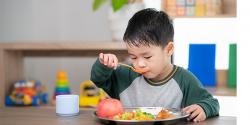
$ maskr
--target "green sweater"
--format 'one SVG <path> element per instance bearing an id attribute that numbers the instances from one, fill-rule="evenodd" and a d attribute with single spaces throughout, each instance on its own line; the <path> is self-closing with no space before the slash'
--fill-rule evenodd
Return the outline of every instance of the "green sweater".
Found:
<path id="1" fill-rule="evenodd" d="M 193 104 L 197 104 L 201 106 L 204 110 L 207 117 L 215 116 L 219 114 L 219 104 L 217 99 L 216 99 L 202 87 L 200 81 L 190 72 L 180 67 L 174 65 L 174 67 L 170 74 L 163 80 L 160 83 L 154 84 L 152 82 L 141 75 L 125 67 L 119 66 L 116 70 L 108 68 L 100 63 L 98 59 L 95 63 L 92 68 L 91 75 L 91 79 L 96 85 L 104 90 L 110 97 L 118 99 L 122 102 L 123 106 L 128 107 L 159 107 L 176 108 L 180 109 Z"/>

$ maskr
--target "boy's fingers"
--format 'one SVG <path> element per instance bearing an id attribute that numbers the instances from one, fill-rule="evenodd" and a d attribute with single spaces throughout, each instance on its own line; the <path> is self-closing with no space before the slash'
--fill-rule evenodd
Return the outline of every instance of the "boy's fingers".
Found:
<path id="1" fill-rule="evenodd" d="M 185 112 L 189 109 L 189 106 L 188 106 L 184 108 L 183 107 L 182 111 Z"/>
<path id="2" fill-rule="evenodd" d="M 114 54 L 114 68 L 116 69 L 118 64 L 118 60 L 116 56 Z"/>
<path id="3" fill-rule="evenodd" d="M 188 107 L 183 111 L 189 114 L 191 114 L 194 110 L 195 112 L 195 107 L 192 105 Z"/>
<path id="4" fill-rule="evenodd" d="M 108 56 L 105 54 L 103 58 L 103 62 L 105 66 L 106 65 L 108 64 Z"/>
<path id="5" fill-rule="evenodd" d="M 112 54 L 108 54 L 108 65 L 111 69 L 113 66 L 113 61 L 114 63 L 113 55 Z"/>
<path id="6" fill-rule="evenodd" d="M 193 119 L 194 118 L 200 114 L 199 110 L 196 109 L 194 112 L 193 111 L 189 117 L 189 119 Z"/>
<path id="7" fill-rule="evenodd" d="M 117 64 L 118 61 L 116 56 L 114 55 L 112 55 L 113 60 L 112 63 L 112 68 L 116 68 Z"/>
<path id="8" fill-rule="evenodd" d="M 99 56 L 99 60 L 103 65 L 104 62 L 103 60 L 104 56 L 103 58 L 104 54 L 102 53 L 100 53 Z"/>
<path id="9" fill-rule="evenodd" d="M 116 68 L 117 64 L 118 64 L 118 60 L 116 56 L 113 54 L 106 54 L 100 53 L 99 56 L 99 61 L 104 65 L 110 68 Z"/>
<path id="10" fill-rule="evenodd" d="M 193 121 L 196 122 L 204 121 L 205 119 L 205 117 L 204 119 L 201 112 Z"/>
<path id="11" fill-rule="evenodd" d="M 193 119 L 194 122 L 198 122 L 203 121 L 206 119 L 206 116 L 200 106 L 199 106 L 195 104 L 193 105 L 191 105 L 182 109 L 182 111 L 183 111 L 190 114 L 190 116 L 186 119 L 191 120 Z"/>

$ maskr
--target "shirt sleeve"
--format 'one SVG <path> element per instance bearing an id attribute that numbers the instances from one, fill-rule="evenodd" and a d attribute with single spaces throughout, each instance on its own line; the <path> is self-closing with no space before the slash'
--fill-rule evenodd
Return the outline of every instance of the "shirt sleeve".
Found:
<path id="1" fill-rule="evenodd" d="M 217 99 L 215 98 L 202 86 L 200 81 L 190 72 L 188 72 L 184 78 L 186 80 L 183 80 L 184 84 L 183 91 L 183 99 L 182 106 L 184 107 L 188 106 L 192 104 L 197 104 L 201 106 L 206 114 L 206 116 L 207 118 L 219 115 L 219 103 Z"/>
<path id="2" fill-rule="evenodd" d="M 132 71 L 127 68 L 119 66 L 116 70 L 109 68 L 104 65 L 100 63 L 99 59 L 98 58 L 94 64 L 93 64 L 91 72 L 91 81 L 93 81 L 94 82 L 96 86 L 103 89 L 110 97 L 119 99 L 119 94 L 129 86 L 138 75 L 138 74 Z"/>

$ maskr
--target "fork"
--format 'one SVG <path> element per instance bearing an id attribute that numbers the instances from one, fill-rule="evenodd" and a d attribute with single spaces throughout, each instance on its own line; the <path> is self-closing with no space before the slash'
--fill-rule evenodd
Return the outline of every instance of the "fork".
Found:
<path id="1" fill-rule="evenodd" d="M 122 63 L 118 63 L 118 65 L 124 66 L 133 70 L 134 72 L 136 69 L 134 67 L 127 64 Z"/>
<path id="2" fill-rule="evenodd" d="M 142 74 L 146 72 L 143 70 L 137 69 L 132 66 L 131 66 L 127 64 L 122 63 L 118 63 L 118 65 L 127 67 L 128 68 L 129 68 L 135 72 L 140 73 L 138 74 Z"/>

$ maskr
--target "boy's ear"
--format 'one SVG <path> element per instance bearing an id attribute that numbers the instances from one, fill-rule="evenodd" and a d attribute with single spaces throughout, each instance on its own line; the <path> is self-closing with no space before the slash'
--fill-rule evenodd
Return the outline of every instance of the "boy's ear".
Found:
<path id="1" fill-rule="evenodd" d="M 174 48 L 174 43 L 173 42 L 169 42 L 166 47 L 167 54 L 170 56 L 173 54 Z"/>

